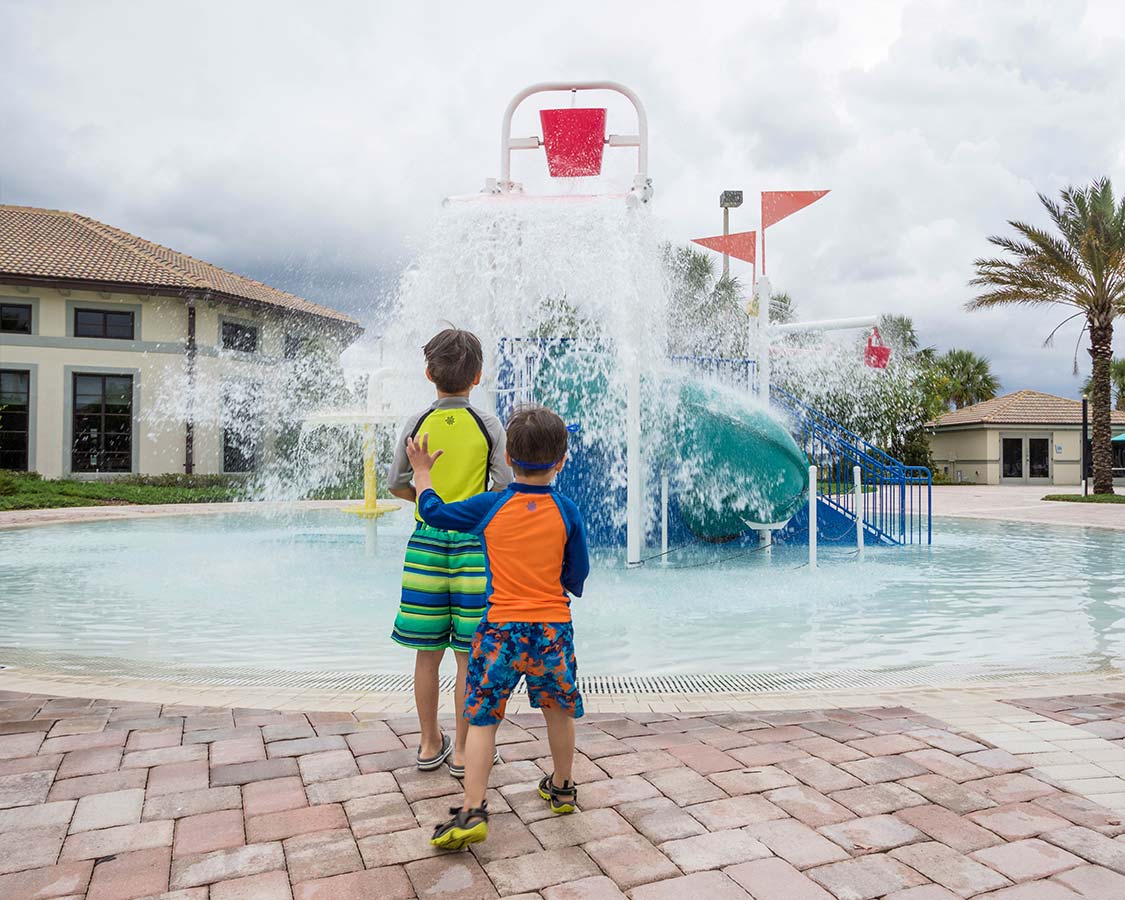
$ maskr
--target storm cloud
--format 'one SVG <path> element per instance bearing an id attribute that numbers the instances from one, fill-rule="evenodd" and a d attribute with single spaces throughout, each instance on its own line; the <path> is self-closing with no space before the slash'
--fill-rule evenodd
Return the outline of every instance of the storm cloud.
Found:
<path id="1" fill-rule="evenodd" d="M 498 119 L 510 96 L 526 84 L 542 80 L 608 78 L 628 83 L 644 98 L 650 119 L 656 207 L 671 240 L 683 241 L 718 231 L 720 189 L 831 188 L 829 197 L 770 230 L 768 264 L 774 286 L 791 292 L 805 317 L 897 312 L 913 315 L 926 344 L 968 347 L 991 357 L 1006 389 L 1031 387 L 1074 396 L 1081 382 L 1070 374 L 1077 324 L 1065 329 L 1052 349 L 1040 345 L 1065 310 L 964 313 L 973 258 L 989 252 L 986 235 L 1005 232 L 1007 218 L 1044 221 L 1035 194 L 1109 174 L 1125 192 L 1125 18 L 1114 0 L 987 3 L 950 2 L 627 4 L 193 2 L 189 4 L 0 1 L 0 202 L 71 209 L 355 314 L 378 330 L 386 299 L 427 234 L 445 196 L 479 190 L 485 177 L 498 175 Z M 527 154 L 515 172 L 531 188 L 543 185 L 542 161 Z M 757 227 L 751 200 L 731 217 L 738 230 Z M 610 102 L 611 130 L 631 130 L 625 108 Z M 628 175 L 628 153 L 618 150 L 607 180 Z M 517 118 L 517 134 L 537 131 L 532 110 Z"/>

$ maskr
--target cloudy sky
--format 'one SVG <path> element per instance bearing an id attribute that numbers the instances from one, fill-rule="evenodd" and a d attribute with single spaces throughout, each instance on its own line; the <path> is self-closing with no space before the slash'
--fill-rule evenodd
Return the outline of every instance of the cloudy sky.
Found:
<path id="1" fill-rule="evenodd" d="M 523 85 L 542 80 L 608 78 L 628 83 L 643 97 L 650 118 L 655 207 L 671 238 L 683 241 L 719 230 L 718 191 L 831 188 L 828 198 L 770 230 L 768 266 L 775 287 L 791 292 L 805 317 L 897 312 L 913 315 L 925 344 L 968 347 L 991 357 L 1005 389 L 1032 387 L 1074 396 L 1080 383 L 1070 372 L 1078 325 L 1068 326 L 1049 350 L 1041 342 L 1065 310 L 963 313 L 973 261 L 1011 218 L 1042 222 L 1036 194 L 1109 174 L 1125 192 L 1125 17 L 1117 0 L 1022 2 L 684 2 L 534 4 L 426 2 L 50 2 L 0 0 L 0 202 L 71 209 L 377 322 L 379 307 L 427 234 L 445 196 L 476 191 L 497 169 L 499 117 L 508 99 Z M 541 160 L 525 153 L 516 172 L 529 188 L 548 189 Z M 732 216 L 735 230 L 757 226 L 753 201 Z M 610 131 L 632 130 L 622 107 L 610 105 Z M 535 133 L 533 110 L 517 123 L 516 133 Z M 1125 354 L 1125 322 L 1116 345 Z"/>

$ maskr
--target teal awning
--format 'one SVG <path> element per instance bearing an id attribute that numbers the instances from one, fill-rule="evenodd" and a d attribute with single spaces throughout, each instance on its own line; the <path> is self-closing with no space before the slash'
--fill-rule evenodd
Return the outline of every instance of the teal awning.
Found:
<path id="1" fill-rule="evenodd" d="M 1125 431 L 1124 433 L 1119 434 L 1111 439 L 1112 442 L 1125 443 Z"/>

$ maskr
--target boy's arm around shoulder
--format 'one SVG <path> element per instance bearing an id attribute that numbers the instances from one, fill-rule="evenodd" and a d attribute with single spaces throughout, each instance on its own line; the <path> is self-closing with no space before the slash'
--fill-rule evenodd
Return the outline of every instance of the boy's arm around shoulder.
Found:
<path id="1" fill-rule="evenodd" d="M 431 487 L 427 486 L 418 497 L 418 512 L 422 519 L 429 525 L 436 528 L 467 533 L 477 533 L 499 497 L 498 492 L 487 492 L 479 494 L 462 501 L 449 503 L 444 502 Z"/>
<path id="2" fill-rule="evenodd" d="M 590 571 L 589 558 L 584 521 L 576 505 L 567 497 L 558 495 L 567 525 L 567 539 L 564 549 L 561 579 L 563 588 L 572 595 L 578 597 L 582 596 L 585 581 Z"/>

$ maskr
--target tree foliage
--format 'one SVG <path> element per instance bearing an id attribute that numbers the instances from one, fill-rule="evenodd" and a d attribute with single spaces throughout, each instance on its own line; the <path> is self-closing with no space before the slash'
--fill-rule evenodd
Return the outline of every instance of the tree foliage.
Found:
<path id="1" fill-rule="evenodd" d="M 1087 187 L 1063 189 L 1058 203 L 1042 193 L 1038 196 L 1053 226 L 1053 231 L 1014 220 L 1009 222 L 1017 237 L 993 236 L 988 240 L 1006 255 L 975 260 L 977 276 L 969 283 L 983 290 L 968 305 L 968 309 L 984 309 L 1002 306 L 1057 304 L 1076 310 L 1069 318 L 1081 318 L 1088 333 L 1093 367 L 1090 395 L 1095 493 L 1113 493 L 1110 411 L 1112 344 L 1115 318 L 1125 313 L 1125 199 L 1115 200 L 1110 178 L 1100 178 Z"/>

